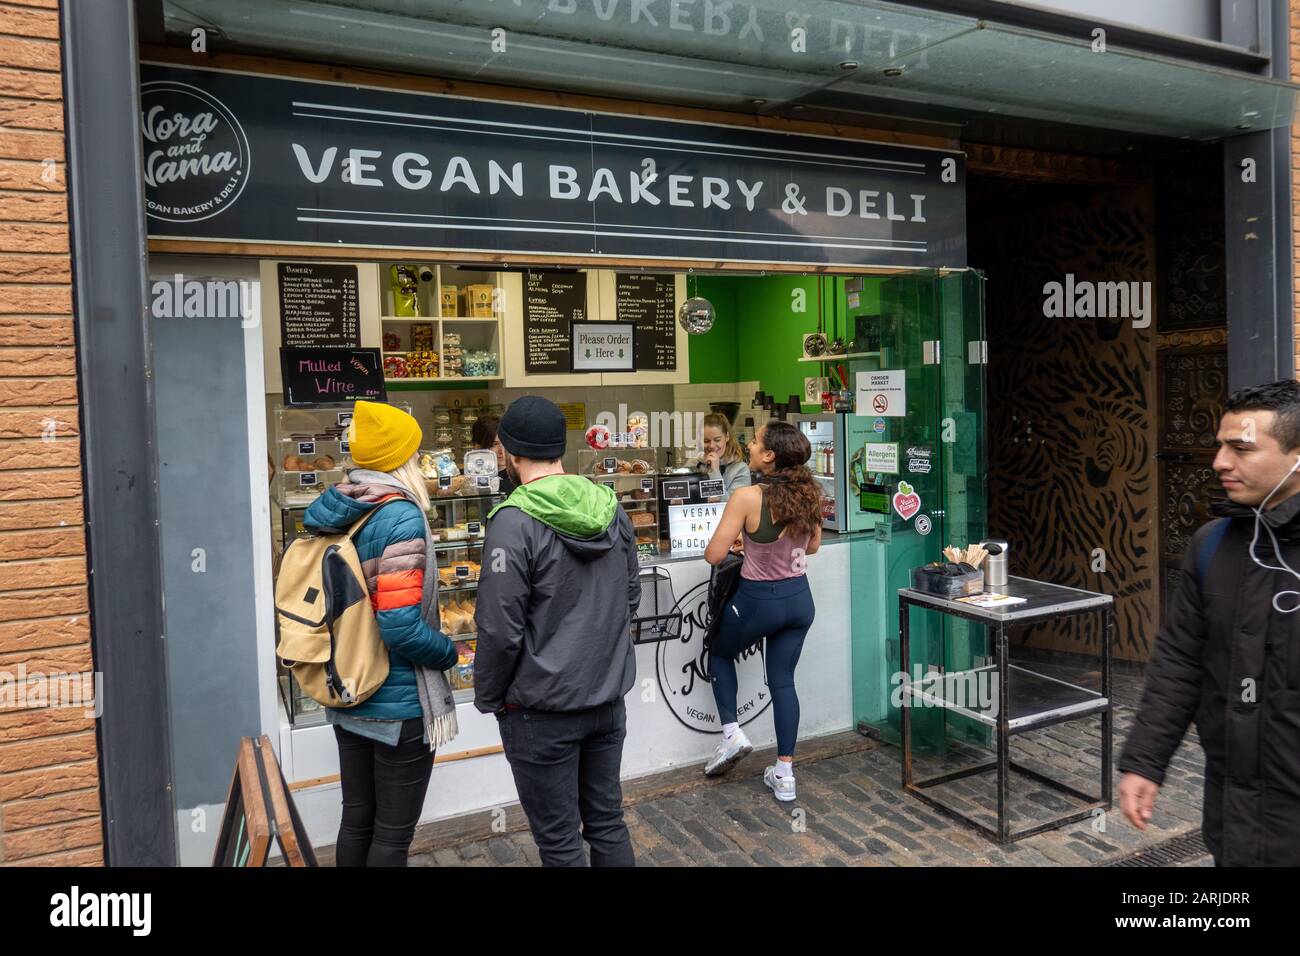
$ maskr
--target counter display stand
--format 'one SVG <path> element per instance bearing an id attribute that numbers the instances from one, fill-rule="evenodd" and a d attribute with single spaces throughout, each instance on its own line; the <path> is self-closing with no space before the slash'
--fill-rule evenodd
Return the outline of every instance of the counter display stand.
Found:
<path id="1" fill-rule="evenodd" d="M 972 827 L 999 843 L 1006 843 L 1093 816 L 1097 808 L 1112 808 L 1111 765 L 1112 748 L 1111 643 L 1114 625 L 1114 598 L 1109 595 L 1009 576 L 1005 585 L 996 586 L 997 593 L 1025 599 L 1022 603 L 985 608 L 908 588 L 899 589 L 900 659 L 906 668 L 910 662 L 909 613 L 914 606 L 991 626 L 994 630 L 994 663 L 966 671 L 942 674 L 942 680 L 904 683 L 901 709 L 903 789 L 936 809 Z M 1013 664 L 1009 661 L 1007 631 L 1009 627 L 1089 613 L 1101 613 L 1101 693 Z M 1100 797 L 1084 793 L 1010 759 L 1010 737 L 1019 733 L 1100 714 L 1102 731 Z M 913 779 L 910 707 L 918 705 L 949 709 L 993 729 L 996 760 L 921 780 Z M 1011 833 L 1007 808 L 1008 785 L 1011 770 L 1083 802 L 1084 806 Z M 997 827 L 995 831 L 932 797 L 926 790 L 964 777 L 996 771 Z M 973 703 L 967 690 L 983 675 L 995 678 L 994 699 Z"/>
<path id="2" fill-rule="evenodd" d="M 326 488 L 343 480 L 345 469 L 352 466 L 346 434 L 353 410 L 352 403 L 302 408 L 277 405 L 273 411 L 271 458 L 277 472 L 271 481 L 271 496 L 280 516 L 280 556 L 294 539 L 306 533 L 302 523 L 306 510 Z M 283 704 L 294 726 L 312 726 L 324 722 L 324 711 L 321 705 L 303 693 L 289 670 L 280 667 L 277 661 L 279 687 Z M 410 414 L 411 405 L 392 401 L 393 406 Z"/>
<path id="3" fill-rule="evenodd" d="M 654 451 L 646 448 L 611 448 L 602 450 L 580 449 L 578 457 L 578 472 L 596 482 L 610 487 L 615 493 L 622 508 L 627 511 L 634 527 L 639 560 L 644 564 L 656 560 L 660 554 L 660 536 L 658 499 L 659 481 L 653 463 Z"/>
<path id="4" fill-rule="evenodd" d="M 451 683 L 456 703 L 473 700 L 473 669 L 476 644 L 474 617 L 477 590 L 481 569 L 487 515 L 504 497 L 488 489 L 476 491 L 471 488 L 464 494 L 437 493 L 437 478 L 429 481 L 432 508 L 430 522 L 439 576 L 438 597 L 442 630 L 457 644 L 458 660 L 451 670 Z"/>

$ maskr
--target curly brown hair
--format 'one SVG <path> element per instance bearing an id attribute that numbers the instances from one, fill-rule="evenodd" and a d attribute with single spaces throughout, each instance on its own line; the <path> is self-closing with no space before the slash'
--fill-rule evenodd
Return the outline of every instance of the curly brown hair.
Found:
<path id="1" fill-rule="evenodd" d="M 811 455 L 811 445 L 806 436 L 796 427 L 786 422 L 773 421 L 762 428 L 762 446 L 774 454 L 774 471 L 766 475 L 755 475 L 756 482 L 767 486 L 767 498 L 773 522 L 783 524 L 795 536 L 811 535 L 821 523 L 821 491 L 805 464 Z"/>

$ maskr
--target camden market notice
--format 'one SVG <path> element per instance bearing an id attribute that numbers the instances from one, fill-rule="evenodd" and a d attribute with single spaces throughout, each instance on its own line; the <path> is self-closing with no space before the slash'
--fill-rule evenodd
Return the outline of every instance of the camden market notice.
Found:
<path id="1" fill-rule="evenodd" d="M 928 267 L 965 265 L 963 156 L 960 152 L 894 146 L 853 140 L 323 83 L 222 71 L 143 64 L 141 106 L 147 224 L 152 237 L 603 256 Z"/>

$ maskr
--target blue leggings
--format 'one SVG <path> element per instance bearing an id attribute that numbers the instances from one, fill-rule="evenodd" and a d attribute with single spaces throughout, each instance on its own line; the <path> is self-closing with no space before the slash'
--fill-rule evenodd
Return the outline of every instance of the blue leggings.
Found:
<path id="1" fill-rule="evenodd" d="M 798 728 L 800 710 L 794 682 L 794 673 L 807 632 L 814 619 L 815 609 L 806 576 L 800 576 L 774 581 L 756 581 L 742 579 L 734 597 L 723 609 L 725 618 L 710 648 L 710 672 L 714 696 L 722 724 L 736 722 L 738 680 L 734 658 L 766 638 L 765 657 L 767 685 L 772 697 L 778 756 L 793 756 Z"/>

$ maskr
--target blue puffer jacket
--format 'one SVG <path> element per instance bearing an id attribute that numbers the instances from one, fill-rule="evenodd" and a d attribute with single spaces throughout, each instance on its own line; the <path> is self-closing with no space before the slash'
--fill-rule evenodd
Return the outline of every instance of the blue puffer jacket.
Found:
<path id="1" fill-rule="evenodd" d="M 421 601 L 426 570 L 427 546 L 424 521 L 417 503 L 405 501 L 388 505 L 368 522 L 354 539 L 382 637 L 389 650 L 390 672 L 385 682 L 366 702 L 341 712 L 360 718 L 403 720 L 422 716 L 413 662 L 441 671 L 451 667 L 458 660 L 455 645 L 443 632 L 427 623 Z M 307 509 L 303 526 L 312 531 L 343 532 L 382 500 L 404 491 L 371 479 L 382 477 L 376 472 L 353 471 L 348 481 L 331 487 Z"/>

